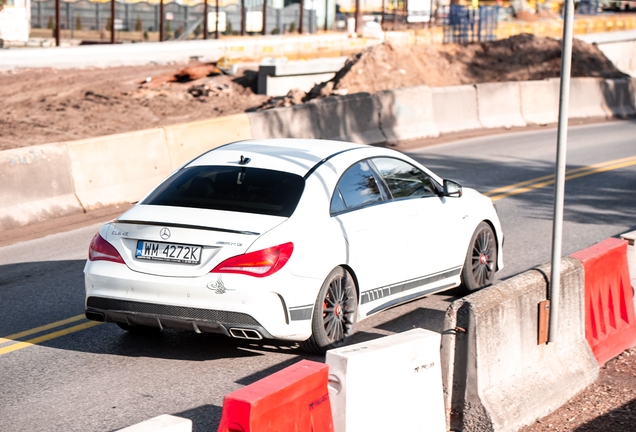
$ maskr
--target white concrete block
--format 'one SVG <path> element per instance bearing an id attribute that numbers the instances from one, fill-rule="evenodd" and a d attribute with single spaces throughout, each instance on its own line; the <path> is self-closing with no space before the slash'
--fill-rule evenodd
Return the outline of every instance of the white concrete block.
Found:
<path id="1" fill-rule="evenodd" d="M 170 415 L 164 414 L 120 430 L 119 432 L 192 432 L 192 420 Z"/>
<path id="2" fill-rule="evenodd" d="M 446 432 L 446 427 L 442 387 L 440 357 L 440 334 L 422 329 L 415 329 L 403 333 L 328 351 L 326 355 L 326 362 L 329 367 L 329 388 L 335 432 L 402 431 Z"/>

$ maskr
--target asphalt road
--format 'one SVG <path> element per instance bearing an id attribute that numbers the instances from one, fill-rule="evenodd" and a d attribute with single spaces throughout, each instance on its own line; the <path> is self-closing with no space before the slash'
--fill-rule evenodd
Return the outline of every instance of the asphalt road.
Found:
<path id="1" fill-rule="evenodd" d="M 0 431 L 103 431 L 116 430 L 165 413 L 193 419 L 195 431 L 216 430 L 220 419 L 224 395 L 304 358 L 323 361 L 323 357 L 306 355 L 290 344 L 248 343 L 213 335 L 199 335 L 187 332 L 166 331 L 151 338 L 125 333 L 113 325 L 100 324 L 85 328 L 87 321 L 78 316 L 83 313 L 84 292 L 82 271 L 88 244 L 99 225 L 84 228 L 0 248 L 0 338 L 55 323 L 52 327 L 11 338 L 29 343 L 17 344 L 0 339 Z M 623 121 L 576 127 L 570 131 L 568 170 L 580 176 L 567 181 L 563 253 L 569 254 L 612 236 L 636 229 L 636 121 Z M 484 192 L 549 175 L 554 172 L 556 128 L 465 140 L 415 149 L 407 152 L 441 175 Z M 494 195 L 506 236 L 504 251 L 505 269 L 498 275 L 505 278 L 548 261 L 550 256 L 553 188 L 548 180 L 527 183 L 523 188 Z M 360 324 L 353 343 L 419 327 L 441 332 L 444 311 L 458 294 L 451 291 L 386 311 Z M 454 229 L 441 221 L 430 222 L 437 229 Z M 606 161 L 603 167 L 585 168 Z"/>

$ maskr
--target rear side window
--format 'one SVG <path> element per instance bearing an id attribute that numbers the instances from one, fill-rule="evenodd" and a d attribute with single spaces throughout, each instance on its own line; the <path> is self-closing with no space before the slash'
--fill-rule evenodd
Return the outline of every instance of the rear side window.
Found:
<path id="1" fill-rule="evenodd" d="M 256 168 L 224 166 L 197 166 L 184 169 L 164 182 L 140 204 L 209 209 L 288 217 L 292 215 L 304 190 L 305 181 L 302 177 L 290 173 Z"/>
<path id="2" fill-rule="evenodd" d="M 352 166 L 343 174 L 338 183 L 332 199 L 330 211 L 332 214 L 361 207 L 378 202 L 382 201 L 382 197 L 379 186 L 376 181 L 372 171 L 369 165 L 365 160 Z"/>

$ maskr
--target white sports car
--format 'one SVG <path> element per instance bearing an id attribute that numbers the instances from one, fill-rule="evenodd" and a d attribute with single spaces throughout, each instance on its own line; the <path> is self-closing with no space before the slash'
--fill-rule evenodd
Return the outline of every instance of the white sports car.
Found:
<path id="1" fill-rule="evenodd" d="M 128 331 L 174 328 L 221 333 L 235 338 L 297 340 L 305 350 L 318 353 L 342 344 L 357 321 L 403 302 L 461 285 L 469 292 L 492 283 L 495 272 L 503 267 L 501 249 L 503 237 L 497 213 L 490 199 L 455 182 L 442 179 L 407 156 L 389 149 L 328 140 L 249 140 L 226 145 L 203 154 L 176 171 L 131 209 L 101 228 L 92 240 L 85 272 L 87 318 L 98 321 L 113 322 Z"/>

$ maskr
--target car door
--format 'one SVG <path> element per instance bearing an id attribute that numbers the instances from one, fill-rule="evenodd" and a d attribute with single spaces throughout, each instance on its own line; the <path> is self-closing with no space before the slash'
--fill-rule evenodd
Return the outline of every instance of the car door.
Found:
<path id="1" fill-rule="evenodd" d="M 362 293 L 382 288 L 404 279 L 404 261 L 407 244 L 405 235 L 406 231 L 400 214 L 396 212 L 388 199 L 388 195 L 369 162 L 363 160 L 353 165 L 344 172 L 337 184 L 331 202 L 331 210 L 332 219 L 340 228 L 348 243 L 350 265 L 354 268 Z"/>
<path id="2" fill-rule="evenodd" d="M 407 236 L 407 249 L 405 274 L 409 280 L 415 280 L 414 286 L 419 279 L 423 285 L 435 284 L 445 279 L 459 275 L 465 254 L 460 239 L 463 231 L 459 226 L 464 222 L 455 201 L 459 199 L 440 196 L 441 188 L 428 174 L 417 167 L 403 160 L 389 157 L 373 158 L 372 162 L 386 184 L 393 201 L 402 203 L 401 209 L 404 213 Z"/>

